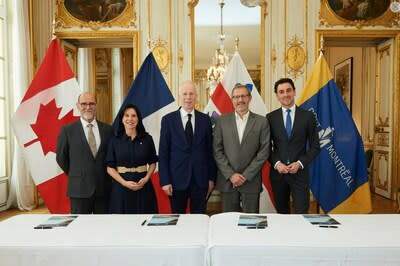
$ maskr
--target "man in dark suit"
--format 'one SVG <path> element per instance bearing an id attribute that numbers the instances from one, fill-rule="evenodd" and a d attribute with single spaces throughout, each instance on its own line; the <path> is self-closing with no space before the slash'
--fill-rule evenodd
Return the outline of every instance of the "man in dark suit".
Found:
<path id="1" fill-rule="evenodd" d="M 161 124 L 161 128 L 159 152 L 159 164 L 160 184 L 163 190 L 170 198 L 173 213 L 186 213 L 188 199 L 190 199 L 190 213 L 205 213 L 207 196 L 213 189 L 216 176 L 216 169 L 212 151 L 212 127 L 210 118 L 206 115 L 194 109 L 197 96 L 195 85 L 192 81 L 185 81 L 180 85 L 179 92 L 179 98 L 181 106 L 178 110 L 165 115 L 162 119 Z"/>
<path id="2" fill-rule="evenodd" d="M 289 201 L 291 193 L 294 204 L 294 208 L 297 214 L 307 213 L 309 208 L 309 190 L 310 184 L 308 166 L 319 153 L 320 149 L 315 117 L 312 112 L 303 109 L 296 106 L 294 98 L 296 94 L 294 84 L 292 80 L 288 78 L 284 78 L 277 81 L 274 86 L 274 91 L 278 100 L 282 104 L 280 108 L 268 114 L 267 117 L 271 130 L 271 145 L 272 151 L 269 159 L 271 163 L 270 177 L 278 213 L 290 213 Z"/>
<path id="3" fill-rule="evenodd" d="M 112 128 L 111 126 L 96 120 L 96 101 L 94 95 L 88 92 L 84 92 L 78 98 L 77 106 L 81 115 L 80 119 L 62 127 L 61 132 L 58 138 L 56 157 L 57 162 L 61 168 L 68 176 L 68 182 L 67 195 L 70 199 L 71 213 L 76 214 L 103 213 L 108 213 L 108 202 L 111 178 L 107 175 L 104 161 L 107 149 L 107 143 L 112 133 Z"/>
<path id="4" fill-rule="evenodd" d="M 232 91 L 232 101 L 235 111 L 219 117 L 216 121 L 214 132 L 213 150 L 218 170 L 217 181 L 217 189 L 221 192 L 222 200 L 222 208 L 223 212 L 240 211 L 251 213 L 258 213 L 260 193 L 262 189 L 262 181 L 261 170 L 263 165 L 269 156 L 270 134 L 269 126 L 265 117 L 256 114 L 249 111 L 249 106 L 251 99 L 251 93 L 245 85 L 240 84 L 236 84 Z"/>

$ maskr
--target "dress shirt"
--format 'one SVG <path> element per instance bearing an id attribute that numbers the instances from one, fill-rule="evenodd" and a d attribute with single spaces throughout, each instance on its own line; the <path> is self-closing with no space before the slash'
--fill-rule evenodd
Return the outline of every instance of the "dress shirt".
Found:
<path id="1" fill-rule="evenodd" d="M 249 110 L 244 116 L 243 114 L 243 118 L 239 117 L 241 116 L 235 112 L 236 124 L 239 138 L 239 142 L 241 143 L 243 136 L 245 128 L 246 127 L 249 115 Z"/>
<path id="2" fill-rule="evenodd" d="M 292 123 L 291 127 L 293 131 L 293 126 L 295 115 L 296 105 L 291 106 L 293 107 L 288 108 L 282 107 L 282 113 L 283 117 L 284 125 L 286 125 L 287 111 L 285 110 L 289 109 L 291 110 L 290 115 Z"/>
<path id="3" fill-rule="evenodd" d="M 182 121 L 183 128 L 185 129 L 186 124 L 188 120 L 188 114 L 192 114 L 191 120 L 193 131 L 193 135 L 195 131 L 195 113 L 194 108 L 191 112 L 187 112 L 182 108 L 180 108 L 180 112 Z"/>
<path id="4" fill-rule="evenodd" d="M 96 119 L 94 119 L 90 124 L 94 125 L 93 126 L 92 129 L 95 137 L 96 143 L 96 150 L 99 150 L 99 148 L 101 141 L 98 124 L 97 123 Z M 88 141 L 88 135 L 89 129 L 87 126 L 89 123 L 85 120 L 82 118 L 80 118 L 84 132 L 85 132 L 85 136 Z"/>
<path id="5" fill-rule="evenodd" d="M 282 115 L 284 123 L 285 126 L 286 124 L 286 120 L 287 114 L 286 110 L 289 109 L 291 110 L 290 114 L 292 122 L 292 133 L 293 131 L 293 127 L 295 116 L 296 105 L 291 106 L 293 107 L 288 108 L 282 107 Z M 304 167 L 301 161 L 300 160 L 296 161 L 299 162 L 301 170 L 302 169 L 304 169 Z M 275 170 L 276 168 L 276 166 L 282 161 L 277 161 L 274 166 Z"/>

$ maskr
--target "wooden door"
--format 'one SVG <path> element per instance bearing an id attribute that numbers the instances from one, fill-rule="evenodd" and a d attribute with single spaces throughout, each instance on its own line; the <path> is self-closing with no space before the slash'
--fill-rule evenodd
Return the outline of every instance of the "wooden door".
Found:
<path id="1" fill-rule="evenodd" d="M 375 193 L 376 193 L 387 198 L 391 198 L 392 176 L 391 170 L 392 154 L 392 148 L 393 107 L 393 101 L 394 75 L 393 71 L 394 67 L 394 43 L 393 38 L 382 43 L 377 46 L 376 75 L 376 91 L 375 114 L 375 126 L 374 147 L 373 170 L 373 177 Z"/>

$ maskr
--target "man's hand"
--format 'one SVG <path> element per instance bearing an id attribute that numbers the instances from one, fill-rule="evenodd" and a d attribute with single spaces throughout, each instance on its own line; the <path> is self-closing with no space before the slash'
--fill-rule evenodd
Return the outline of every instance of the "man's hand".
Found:
<path id="1" fill-rule="evenodd" d="M 239 187 L 245 183 L 246 182 L 246 178 L 242 175 L 238 173 L 234 173 L 230 178 L 230 180 L 232 184 L 233 188 Z"/>
<path id="2" fill-rule="evenodd" d="M 162 186 L 162 189 L 167 196 L 172 196 L 173 190 L 172 186 L 173 185 L 170 184 Z"/>
<path id="3" fill-rule="evenodd" d="M 289 173 L 289 167 L 284 164 L 280 162 L 278 163 L 277 164 L 275 168 L 280 174 L 285 174 Z"/>
<path id="4" fill-rule="evenodd" d="M 298 162 L 294 162 L 287 166 L 288 170 L 290 174 L 296 174 L 301 167 L 300 163 L 297 161 Z"/>

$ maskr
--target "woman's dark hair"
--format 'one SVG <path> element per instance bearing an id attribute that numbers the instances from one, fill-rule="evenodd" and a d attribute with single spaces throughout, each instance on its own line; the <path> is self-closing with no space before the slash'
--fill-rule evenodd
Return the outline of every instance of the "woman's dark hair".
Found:
<path id="1" fill-rule="evenodd" d="M 279 79 L 279 80 L 275 82 L 274 87 L 274 93 L 277 93 L 277 87 L 282 84 L 287 83 L 291 84 L 291 85 L 294 91 L 295 90 L 296 90 L 293 80 L 289 78 L 283 78 Z"/>
<path id="2" fill-rule="evenodd" d="M 140 111 L 136 105 L 130 104 L 128 104 L 121 109 L 118 115 L 119 123 L 119 127 L 117 132 L 117 136 L 121 136 L 125 133 L 125 129 L 123 124 L 122 121 L 124 114 L 127 109 L 134 109 L 136 113 L 138 118 L 138 122 L 136 128 L 138 138 L 144 136 L 146 132 L 142 121 L 142 116 Z"/>

